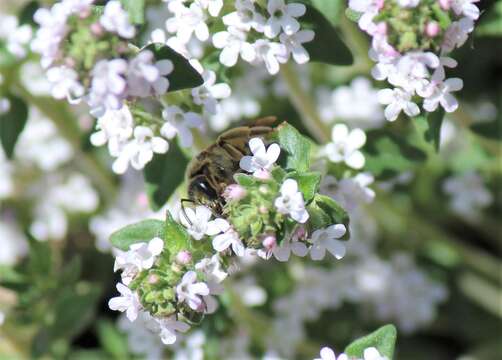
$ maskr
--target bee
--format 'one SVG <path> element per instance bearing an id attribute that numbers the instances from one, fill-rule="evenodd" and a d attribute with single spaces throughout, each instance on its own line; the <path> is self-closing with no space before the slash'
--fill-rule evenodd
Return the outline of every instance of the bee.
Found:
<path id="1" fill-rule="evenodd" d="M 233 175 L 241 170 L 239 166 L 240 159 L 244 156 L 251 154 L 248 144 L 249 140 L 254 137 L 265 137 L 273 131 L 272 124 L 276 121 L 276 117 L 266 117 L 256 120 L 251 126 L 243 126 L 231 129 L 223 133 L 217 138 L 216 142 L 208 147 L 196 156 L 188 165 L 186 174 L 188 186 L 188 199 L 183 200 L 190 202 L 206 206 L 212 210 L 214 214 L 221 214 L 224 203 L 222 193 L 228 185 L 234 182 Z"/>

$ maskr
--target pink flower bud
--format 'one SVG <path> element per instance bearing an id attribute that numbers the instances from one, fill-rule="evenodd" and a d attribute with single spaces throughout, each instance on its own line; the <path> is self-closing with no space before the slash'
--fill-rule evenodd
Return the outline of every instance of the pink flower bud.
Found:
<path id="1" fill-rule="evenodd" d="M 440 32 L 440 27 L 438 23 L 434 21 L 433 21 L 426 23 L 425 31 L 426 35 L 432 38 L 437 36 Z"/>
<path id="2" fill-rule="evenodd" d="M 86 9 L 86 10 L 80 12 L 79 15 L 78 15 L 80 19 L 84 19 L 88 17 L 91 13 L 90 9 Z"/>
<path id="3" fill-rule="evenodd" d="M 240 185 L 236 184 L 232 184 L 228 186 L 227 186 L 223 193 L 223 197 L 228 201 L 229 200 L 239 200 L 245 197 L 247 193 L 246 189 Z"/>
<path id="4" fill-rule="evenodd" d="M 255 177 L 262 180 L 267 180 L 271 179 L 271 175 L 269 171 L 262 169 L 261 169 L 254 173 L 254 175 Z"/>
<path id="5" fill-rule="evenodd" d="M 446 11 L 450 9 L 451 5 L 451 0 L 438 0 L 441 8 Z"/>
<path id="6" fill-rule="evenodd" d="M 379 10 L 383 8 L 384 6 L 385 0 L 378 0 L 375 2 L 377 7 Z"/>
<path id="7" fill-rule="evenodd" d="M 74 68 L 76 64 L 76 63 L 74 59 L 70 57 L 66 57 L 64 60 L 64 62 L 67 67 Z"/>
<path id="8" fill-rule="evenodd" d="M 97 37 L 99 37 L 103 35 L 104 33 L 104 29 L 101 25 L 100 23 L 96 22 L 90 25 L 90 30 L 93 35 Z"/>
<path id="9" fill-rule="evenodd" d="M 266 206 L 260 206 L 259 209 L 258 209 L 261 214 L 265 214 L 268 213 L 269 210 L 268 209 Z"/>
<path id="10" fill-rule="evenodd" d="M 297 228 L 294 233 L 293 236 L 295 239 L 305 239 L 307 236 L 307 232 L 304 226 L 301 226 Z"/>
<path id="11" fill-rule="evenodd" d="M 277 244 L 276 237 L 272 235 L 267 235 L 262 242 L 263 247 L 269 251 L 275 248 Z"/>
<path id="12" fill-rule="evenodd" d="M 153 285 L 157 283 L 160 279 L 158 275 L 155 274 L 151 274 L 149 275 L 147 280 L 149 284 Z"/>
<path id="13" fill-rule="evenodd" d="M 184 251 L 180 251 L 176 256 L 176 261 L 180 264 L 184 265 L 188 264 L 192 260 L 192 256 L 190 252 L 183 250 Z"/>

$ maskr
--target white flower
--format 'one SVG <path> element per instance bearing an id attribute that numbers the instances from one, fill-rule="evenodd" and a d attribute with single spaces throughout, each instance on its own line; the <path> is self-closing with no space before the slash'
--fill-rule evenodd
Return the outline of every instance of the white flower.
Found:
<path id="1" fill-rule="evenodd" d="M 176 290 L 177 297 L 179 302 L 186 302 L 191 309 L 200 311 L 201 307 L 203 303 L 201 296 L 205 296 L 209 295 L 209 287 L 203 282 L 197 282 L 197 273 L 194 271 L 189 271 L 185 273 L 180 283 L 177 285 Z"/>
<path id="2" fill-rule="evenodd" d="M 461 90 L 463 86 L 463 81 L 459 78 L 451 78 L 443 81 L 434 82 L 434 78 L 432 84 L 431 93 L 424 101 L 423 108 L 429 112 L 434 112 L 440 103 L 446 112 L 450 113 L 455 111 L 458 107 L 458 101 L 450 93 Z"/>
<path id="3" fill-rule="evenodd" d="M 474 27 L 473 20 L 467 17 L 465 17 L 456 22 L 451 23 L 444 34 L 443 41 L 441 48 L 443 54 L 448 53 L 458 47 L 462 46 L 466 42 L 469 33 L 473 31 Z"/>
<path id="4" fill-rule="evenodd" d="M 185 44 L 189 42 L 193 32 L 199 41 L 206 41 L 209 37 L 209 30 L 207 24 L 205 23 L 206 17 L 202 8 L 198 3 L 194 2 L 189 7 L 181 6 L 176 7 L 174 16 L 169 18 L 166 22 L 166 30 L 171 33 L 176 33 L 176 36 Z"/>
<path id="5" fill-rule="evenodd" d="M 114 172 L 118 174 L 122 174 L 127 170 L 129 162 L 137 171 L 143 169 L 146 164 L 152 160 L 154 153 L 162 154 L 168 152 L 169 145 L 167 141 L 160 137 L 154 136 L 153 132 L 150 128 L 143 126 L 137 126 L 134 130 L 134 138 L 124 145 L 119 154 L 112 167 Z"/>
<path id="6" fill-rule="evenodd" d="M 164 241 L 157 237 L 149 241 L 148 243 L 144 242 L 132 244 L 127 252 L 124 252 L 117 255 L 114 266 L 114 271 L 121 269 L 122 271 L 122 280 L 125 285 L 128 285 L 136 275 L 138 273 L 144 270 L 150 269 L 153 265 L 158 255 L 162 253 L 164 246 Z"/>
<path id="7" fill-rule="evenodd" d="M 214 17 L 218 16 L 223 6 L 223 0 L 196 0 L 199 5 L 204 9 L 207 9 L 210 15 Z"/>
<path id="8" fill-rule="evenodd" d="M 133 134 L 133 129 L 134 123 L 133 118 L 128 106 L 124 105 L 120 110 L 106 110 L 103 116 L 99 117 L 96 124 L 96 132 L 93 133 L 90 138 L 90 142 L 95 146 L 101 146 L 107 143 L 109 151 L 112 156 L 119 156 L 121 150 L 127 141 Z"/>
<path id="9" fill-rule="evenodd" d="M 203 124 L 200 116 L 193 112 L 185 112 L 177 106 L 167 106 L 162 112 L 163 119 L 166 121 L 162 126 L 160 130 L 161 135 L 168 139 L 171 139 L 178 135 L 180 139 L 181 146 L 186 147 L 190 147 L 193 141 L 193 137 L 190 128 L 200 128 Z"/>
<path id="10" fill-rule="evenodd" d="M 315 35 L 314 31 L 310 30 L 302 30 L 288 36 L 285 32 L 280 35 L 280 42 L 285 45 L 289 57 L 289 54 L 292 54 L 293 58 L 298 64 L 302 64 L 306 63 L 311 59 L 307 51 L 302 45 L 313 40 Z"/>
<path id="11" fill-rule="evenodd" d="M 242 59 L 248 62 L 253 62 L 256 57 L 255 47 L 246 41 L 247 35 L 245 31 L 233 26 L 229 26 L 226 31 L 222 31 L 214 34 L 212 40 L 215 47 L 222 50 L 219 56 L 220 63 L 228 67 L 234 66 L 237 62 L 239 55 L 240 55 Z"/>
<path id="12" fill-rule="evenodd" d="M 227 228 L 227 224 L 225 220 L 218 218 L 214 220 L 210 221 L 212 214 L 211 210 L 209 208 L 200 205 L 195 208 L 195 212 L 192 208 L 185 208 L 180 215 L 180 222 L 186 227 L 189 234 L 196 240 L 201 240 L 206 235 L 213 236 L 223 231 Z"/>
<path id="13" fill-rule="evenodd" d="M 405 8 L 415 8 L 420 2 L 420 0 L 399 0 L 397 1 L 399 6 Z"/>
<path id="14" fill-rule="evenodd" d="M 359 149 L 366 143 L 366 136 L 363 130 L 359 129 L 354 129 L 350 131 L 345 124 L 337 124 L 332 129 L 332 142 L 327 144 L 324 149 L 324 152 L 332 162 L 338 163 L 343 162 L 348 166 L 355 169 L 361 169 L 365 163 L 365 157 Z"/>
<path id="15" fill-rule="evenodd" d="M 176 316 L 174 315 L 167 318 L 157 319 L 160 329 L 160 337 L 162 341 L 165 345 L 170 345 L 176 343 L 177 334 L 175 333 L 180 332 L 184 333 L 191 329 L 189 325 L 183 322 L 176 320 Z"/>
<path id="16" fill-rule="evenodd" d="M 288 214 L 296 221 L 300 223 L 305 223 L 309 218 L 309 214 L 306 210 L 304 201 L 302 193 L 298 189 L 298 185 L 296 181 L 292 179 L 286 179 L 281 186 L 280 191 L 281 195 L 277 198 L 275 200 L 274 204 L 278 212 L 284 214 Z"/>
<path id="17" fill-rule="evenodd" d="M 413 94 L 415 91 L 420 92 L 418 91 L 427 85 L 430 76 L 428 68 L 436 69 L 440 64 L 440 60 L 433 52 L 410 52 L 396 60 L 395 71 L 391 71 L 388 75 L 388 80 L 392 85 L 403 88 L 406 91 Z"/>
<path id="18" fill-rule="evenodd" d="M 346 234 L 346 227 L 342 224 L 335 224 L 323 229 L 319 229 L 313 232 L 311 240 L 312 246 L 310 249 L 310 253 L 312 260 L 320 260 L 324 259 L 326 250 L 328 250 L 336 259 L 340 259 L 344 257 L 346 252 L 346 249 L 343 241 L 337 240 Z"/>
<path id="19" fill-rule="evenodd" d="M 21 259 L 27 255 L 29 250 L 28 242 L 25 236 L 14 221 L 6 221 L 0 217 L 0 237 L 2 240 L 2 250 L 0 253 L 0 265 L 13 266 Z"/>
<path id="20" fill-rule="evenodd" d="M 361 16 L 358 21 L 358 25 L 362 30 L 367 32 L 368 34 L 373 35 L 376 31 L 377 26 L 373 21 L 373 19 L 378 13 L 380 9 L 383 5 L 383 1 L 373 0 L 349 0 L 349 8 L 361 14 Z"/>
<path id="21" fill-rule="evenodd" d="M 480 1 L 478 0 L 452 0 L 450 4 L 451 4 L 451 7 L 457 16 L 463 15 L 473 20 L 477 20 L 479 17 L 480 12 L 479 9 L 474 3 Z"/>
<path id="22" fill-rule="evenodd" d="M 255 6 L 253 0 L 235 0 L 235 7 L 236 11 L 223 16 L 223 21 L 225 25 L 235 27 L 248 33 L 252 28 L 259 32 L 263 32 L 263 28 L 265 23 L 265 19 L 260 13 L 256 11 Z"/>
<path id="23" fill-rule="evenodd" d="M 374 347 L 368 347 L 370 348 L 366 348 L 363 352 L 363 360 L 387 360 L 389 359 L 385 356 L 380 355 L 379 350 Z"/>
<path id="24" fill-rule="evenodd" d="M 210 287 L 211 293 L 215 293 L 211 287 L 210 283 L 221 283 L 229 275 L 221 269 L 221 264 L 220 259 L 218 253 L 210 258 L 205 258 L 201 260 L 195 265 L 195 269 L 201 271 L 205 274 L 206 279 L 208 282 L 208 286 Z"/>
<path id="25" fill-rule="evenodd" d="M 215 250 L 219 252 L 222 252 L 231 247 L 234 252 L 237 256 L 241 257 L 245 255 L 245 248 L 242 242 L 239 237 L 238 233 L 232 228 L 230 226 L 227 221 L 226 225 L 222 223 L 221 228 L 223 232 L 213 238 L 212 245 Z"/>
<path id="26" fill-rule="evenodd" d="M 117 283 L 116 287 L 119 292 L 121 296 L 110 299 L 108 304 L 110 309 L 113 310 L 122 312 L 126 311 L 127 318 L 131 321 L 135 321 L 141 308 L 141 305 L 138 298 L 137 294 L 129 289 L 128 287 L 121 283 Z"/>
<path id="27" fill-rule="evenodd" d="M 46 73 L 48 81 L 51 83 L 51 93 L 54 98 L 59 99 L 67 98 L 70 103 L 78 102 L 79 98 L 84 95 L 84 87 L 78 80 L 78 75 L 76 71 L 71 68 L 64 66 L 59 66 L 57 67 L 51 67 Z"/>
<path id="28" fill-rule="evenodd" d="M 221 99 L 229 97 L 231 94 L 231 89 L 229 85 L 225 83 L 221 83 L 215 84 L 216 80 L 216 75 L 213 71 L 209 70 L 205 70 L 202 74 L 202 78 L 204 79 L 204 84 L 196 88 L 192 89 L 192 93 L 193 99 L 195 104 L 203 106 L 205 112 L 212 114 L 217 114 L 217 99 Z"/>
<path id="29" fill-rule="evenodd" d="M 329 181 L 334 180 L 336 188 L 336 190 L 332 196 L 338 202 L 347 210 L 351 211 L 355 209 L 363 203 L 369 203 L 373 201 L 375 197 L 375 191 L 367 186 L 373 183 L 374 179 L 373 175 L 368 172 L 358 173 L 354 178 L 344 178 L 338 182 L 332 177 L 328 176 L 322 181 L 326 183 L 320 186 L 325 187 Z"/>
<path id="30" fill-rule="evenodd" d="M 120 36 L 127 39 L 132 39 L 135 35 L 135 30 L 134 26 L 130 23 L 129 19 L 129 15 L 127 11 L 122 8 L 120 1 L 113 0 L 106 3 L 103 14 L 100 18 L 100 23 L 107 31 L 116 33 Z"/>
<path id="31" fill-rule="evenodd" d="M 253 155 L 251 156 L 246 155 L 242 157 L 239 163 L 240 168 L 248 172 L 252 172 L 255 176 L 259 173 L 265 171 L 269 171 L 273 166 L 279 157 L 280 153 L 280 148 L 278 144 L 272 144 L 265 148 L 265 144 L 261 138 L 253 138 L 249 140 L 249 147 Z"/>
<path id="32" fill-rule="evenodd" d="M 320 358 L 313 359 L 316 360 L 349 360 L 349 359 L 346 354 L 342 353 L 337 357 L 332 349 L 328 347 L 323 347 L 320 351 Z"/>
<path id="33" fill-rule="evenodd" d="M 92 78 L 90 91 L 87 100 L 92 109 L 91 114 L 97 117 L 104 115 L 106 109 L 116 110 L 120 109 L 126 96 L 127 84 L 126 80 L 124 76 L 127 70 L 127 62 L 122 59 L 114 59 L 112 60 L 101 60 L 97 62 L 91 72 Z"/>
<path id="34" fill-rule="evenodd" d="M 388 121 L 395 121 L 399 115 L 402 110 L 407 115 L 411 117 L 417 116 L 420 112 L 419 107 L 412 100 L 412 94 L 396 87 L 395 89 L 383 89 L 378 92 L 378 99 L 381 104 L 387 105 L 384 112 L 385 116 Z"/>
<path id="35" fill-rule="evenodd" d="M 304 4 L 296 3 L 291 3 L 287 4 L 282 0 L 268 0 L 267 6 L 267 10 L 270 16 L 264 27 L 264 32 L 267 37 L 273 38 L 280 34 L 281 28 L 287 35 L 291 35 L 297 32 L 300 28 L 300 24 L 295 18 L 303 16 L 306 12 L 306 8 Z"/>
<path id="36" fill-rule="evenodd" d="M 265 63 L 268 72 L 272 75 L 278 74 L 280 67 L 279 63 L 286 63 L 288 58 L 288 53 L 286 47 L 282 44 L 262 39 L 258 39 L 253 45 L 256 53 L 256 57 L 254 63 L 259 64 L 262 62 Z"/>
<path id="37" fill-rule="evenodd" d="M 16 28 L 9 33 L 7 37 L 6 46 L 7 50 L 19 59 L 24 58 L 27 54 L 27 50 L 26 48 L 32 38 L 33 32 L 31 26 L 27 24 L 19 26 L 17 26 L 17 18 L 16 20 Z M 0 21 L 4 21 L 1 18 Z"/>
<path id="38" fill-rule="evenodd" d="M 281 245 L 276 247 L 272 249 L 272 255 L 279 261 L 284 262 L 288 261 L 292 252 L 295 256 L 303 257 L 307 255 L 308 249 L 305 243 L 289 237 L 288 237 L 283 240 Z"/>
<path id="39" fill-rule="evenodd" d="M 165 76 L 171 73 L 173 69 L 173 63 L 169 60 L 161 60 L 153 63 L 154 57 L 153 53 L 147 49 L 141 52 L 129 62 L 128 70 L 127 74 L 128 94 L 130 96 L 146 97 L 152 95 L 162 95 L 168 90 L 169 82 Z"/>
<path id="40" fill-rule="evenodd" d="M 443 184 L 443 191 L 447 194 L 451 196 L 450 206 L 454 212 L 463 217 L 470 220 L 477 220 L 480 216 L 480 210 L 490 205 L 493 201 L 493 196 L 484 184 L 483 179 L 480 175 L 474 172 L 468 172 L 466 173 L 450 177 L 445 180 Z"/>

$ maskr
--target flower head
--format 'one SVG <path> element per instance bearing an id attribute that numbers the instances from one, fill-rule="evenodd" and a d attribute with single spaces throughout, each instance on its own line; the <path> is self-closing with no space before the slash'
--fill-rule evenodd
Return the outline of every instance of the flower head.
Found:
<path id="1" fill-rule="evenodd" d="M 359 169 L 363 167 L 365 162 L 364 156 L 359 149 L 366 143 L 366 136 L 363 130 L 359 129 L 354 129 L 350 131 L 345 124 L 336 124 L 332 130 L 332 142 L 326 145 L 324 151 L 330 160 L 336 163 L 343 162 L 350 167 L 355 169 Z"/>
<path id="2" fill-rule="evenodd" d="M 272 167 L 279 157 L 280 153 L 280 148 L 278 144 L 272 144 L 265 148 L 265 145 L 262 139 L 258 138 L 253 138 L 249 140 L 249 146 L 253 156 L 243 156 L 241 159 L 239 164 L 242 169 L 248 172 L 251 172 L 256 175 L 259 172 L 264 170 L 269 171 Z"/>
<path id="3" fill-rule="evenodd" d="M 121 295 L 122 296 L 111 298 L 108 304 L 110 309 L 115 311 L 126 312 L 127 318 L 131 321 L 135 321 L 138 316 L 139 311 L 141 307 L 137 294 L 121 283 L 119 283 L 115 286 Z"/>
<path id="4" fill-rule="evenodd" d="M 313 232 L 311 239 L 312 245 L 310 252 L 312 260 L 322 260 L 325 256 L 326 249 L 337 259 L 342 259 L 345 255 L 346 249 L 344 243 L 338 239 L 345 235 L 346 229 L 343 224 L 335 224 L 323 229 L 319 229 Z"/>
<path id="5" fill-rule="evenodd" d="M 300 25 L 296 18 L 304 15 L 306 11 L 306 8 L 304 4 L 296 3 L 290 3 L 286 4 L 284 0 L 268 0 L 267 6 L 267 10 L 270 16 L 264 27 L 264 32 L 267 37 L 273 38 L 280 34 L 281 28 L 287 35 L 291 35 L 295 33 L 300 29 Z"/>
<path id="6" fill-rule="evenodd" d="M 296 221 L 300 223 L 305 223 L 309 218 L 309 214 L 305 208 L 305 204 L 304 202 L 303 195 L 298 189 L 298 185 L 296 181 L 292 179 L 286 179 L 281 186 L 280 191 L 281 195 L 277 198 L 276 198 L 274 203 L 277 211 L 283 214 L 288 214 Z"/>
<path id="7" fill-rule="evenodd" d="M 201 296 L 205 296 L 209 295 L 209 289 L 206 283 L 201 282 L 197 282 L 197 273 L 193 271 L 188 271 L 183 277 L 180 283 L 177 285 L 176 290 L 177 297 L 179 302 L 186 302 L 192 310 L 200 310 L 203 303 Z"/>

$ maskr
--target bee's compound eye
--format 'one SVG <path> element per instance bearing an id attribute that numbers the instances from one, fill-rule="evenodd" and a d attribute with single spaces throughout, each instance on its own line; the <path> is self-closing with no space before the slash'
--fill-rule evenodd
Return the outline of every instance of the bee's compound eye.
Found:
<path id="1" fill-rule="evenodd" d="M 199 200 L 206 199 L 212 201 L 217 199 L 218 195 L 216 191 L 212 188 L 204 176 L 200 176 L 194 179 L 193 179 L 190 185 L 189 192 L 190 196 L 195 200 Z"/>

